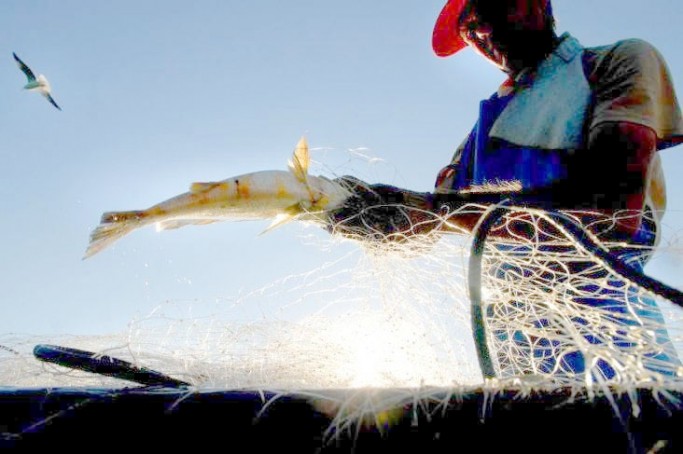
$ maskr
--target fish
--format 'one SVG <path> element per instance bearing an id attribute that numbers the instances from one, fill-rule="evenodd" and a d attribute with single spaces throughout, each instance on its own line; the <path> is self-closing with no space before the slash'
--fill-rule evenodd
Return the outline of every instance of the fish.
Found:
<path id="1" fill-rule="evenodd" d="M 236 176 L 217 182 L 193 182 L 188 192 L 176 196 L 143 210 L 104 212 L 99 224 L 91 233 L 84 259 L 91 257 L 134 230 L 153 224 L 160 231 L 179 228 L 188 225 L 203 225 L 225 220 L 255 220 L 274 219 L 262 233 L 269 231 L 292 220 L 311 221 L 322 223 L 329 222 L 326 212 L 342 206 L 351 193 L 347 185 L 324 176 L 313 176 L 308 173 L 310 158 L 306 137 L 301 137 L 288 164 L 288 170 L 264 170 Z"/>
<path id="2" fill-rule="evenodd" d="M 31 69 L 13 52 L 14 59 L 21 70 L 27 78 L 27 83 L 23 88 L 30 91 L 36 91 L 43 95 L 54 107 L 61 111 L 61 107 L 57 104 L 51 95 L 51 87 L 46 77 L 42 74 L 40 74 L 36 77 Z"/>

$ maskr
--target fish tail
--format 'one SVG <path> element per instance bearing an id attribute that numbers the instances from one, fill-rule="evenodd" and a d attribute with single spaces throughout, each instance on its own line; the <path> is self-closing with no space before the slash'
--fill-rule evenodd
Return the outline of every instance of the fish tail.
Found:
<path id="1" fill-rule="evenodd" d="M 139 227 L 144 223 L 145 212 L 140 210 L 135 211 L 117 212 L 108 212 L 103 214 L 100 225 L 94 229 L 90 236 L 90 242 L 83 258 L 85 259 L 101 251 L 122 237 Z"/>

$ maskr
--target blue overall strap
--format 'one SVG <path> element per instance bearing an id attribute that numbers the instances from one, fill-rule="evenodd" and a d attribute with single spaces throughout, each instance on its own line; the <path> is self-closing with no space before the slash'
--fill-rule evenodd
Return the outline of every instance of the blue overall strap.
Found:
<path id="1" fill-rule="evenodd" d="M 511 100 L 513 96 L 500 97 L 494 95 L 487 100 L 482 101 L 480 105 L 480 120 L 476 129 L 476 138 L 471 163 L 471 185 L 477 186 L 490 184 L 497 185 L 504 183 L 515 182 L 521 184 L 522 189 L 527 190 L 548 186 L 555 181 L 562 179 L 566 176 L 566 169 L 563 163 L 568 150 L 551 150 L 514 145 L 501 139 L 490 139 L 489 133 L 495 121 Z"/>
<path id="2" fill-rule="evenodd" d="M 486 149 L 488 142 L 488 133 L 496 119 L 505 107 L 511 98 L 510 96 L 500 97 L 495 93 L 491 98 L 480 102 L 479 119 L 469 134 L 458 155 L 446 168 L 442 169 L 437 178 L 435 185 L 437 192 L 457 192 L 469 188 L 475 184 L 481 184 L 481 180 L 487 180 L 481 177 L 482 172 L 486 173 L 486 164 L 495 168 L 499 167 L 495 160 L 481 164 L 477 161 L 489 154 L 481 151 Z M 444 187 L 447 183 L 448 187 Z"/>

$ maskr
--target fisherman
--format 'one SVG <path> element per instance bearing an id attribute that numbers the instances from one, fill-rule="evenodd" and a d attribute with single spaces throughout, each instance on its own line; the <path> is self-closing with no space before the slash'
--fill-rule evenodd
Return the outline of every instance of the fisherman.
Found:
<path id="1" fill-rule="evenodd" d="M 576 216 L 585 226 L 597 224 L 598 214 L 609 217 L 616 225 L 600 239 L 627 245 L 612 252 L 641 272 L 648 256 L 641 251 L 650 250 L 659 243 L 660 223 L 667 201 L 659 151 L 683 142 L 683 121 L 666 63 L 655 47 L 640 39 L 627 39 L 603 46 L 586 48 L 569 32 L 557 36 L 550 0 L 448 0 L 436 21 L 432 38 L 433 51 L 440 57 L 452 56 L 468 46 L 502 71 L 508 77 L 490 98 L 481 101 L 478 122 L 456 151 L 450 163 L 437 175 L 434 193 L 418 193 L 382 184 L 369 184 L 349 176 L 340 178 L 355 191 L 346 206 L 332 213 L 330 228 L 331 232 L 368 238 L 402 239 L 409 235 L 431 233 L 452 224 L 471 232 L 480 216 L 452 210 L 447 223 L 430 222 L 425 213 L 441 213 L 452 208 L 458 195 L 479 193 L 488 186 L 513 188 L 543 206 L 576 210 Z M 609 379 L 617 376 L 616 366 L 603 360 L 591 364 L 580 350 L 569 351 L 558 348 L 550 333 L 546 339 L 519 330 L 498 334 L 500 343 L 509 345 L 496 352 L 501 375 L 546 374 L 550 376 L 590 373 L 593 379 Z M 574 298 L 573 303 L 602 308 L 614 320 L 630 312 L 635 317 L 622 325 L 641 324 L 644 328 L 637 339 L 628 339 L 627 328 L 613 335 L 611 342 L 619 349 L 642 343 L 642 332 L 652 334 L 646 368 L 669 375 L 676 375 L 680 362 L 664 325 L 662 314 L 652 299 L 630 293 L 633 289 L 600 290 L 595 298 Z M 508 361 L 505 351 L 529 356 L 515 367 L 503 370 Z M 491 203 L 501 200 L 511 191 L 488 195 Z M 593 273 L 594 282 L 608 277 L 606 270 Z M 606 342 L 595 337 L 583 334 L 588 343 Z M 572 320 L 579 333 L 583 322 L 580 317 Z M 587 269 L 579 263 L 572 272 L 585 273 Z M 539 320 L 535 328 L 541 329 L 549 320 Z"/>

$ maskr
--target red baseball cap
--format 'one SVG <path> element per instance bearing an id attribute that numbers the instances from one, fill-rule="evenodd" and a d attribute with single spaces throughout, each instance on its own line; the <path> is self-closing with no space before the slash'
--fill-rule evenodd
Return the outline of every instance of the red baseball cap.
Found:
<path id="1" fill-rule="evenodd" d="M 446 57 L 455 54 L 467 45 L 460 35 L 458 22 L 463 10 L 465 6 L 470 0 L 448 0 L 437 18 L 434 28 L 432 38 L 432 47 L 437 56 Z M 552 9 L 550 0 L 534 0 L 537 4 L 545 8 L 546 14 L 552 15 Z"/>
<path id="2" fill-rule="evenodd" d="M 458 28 L 459 19 L 463 9 L 468 0 L 448 0 L 437 18 L 433 32 L 432 39 L 432 46 L 435 53 L 441 57 L 447 57 L 457 52 L 468 45 L 461 38 Z"/>

